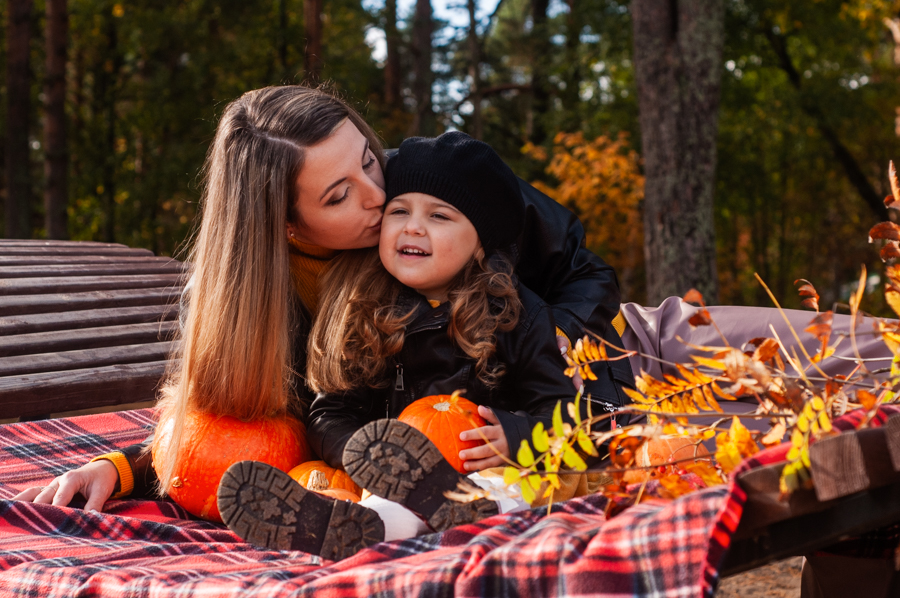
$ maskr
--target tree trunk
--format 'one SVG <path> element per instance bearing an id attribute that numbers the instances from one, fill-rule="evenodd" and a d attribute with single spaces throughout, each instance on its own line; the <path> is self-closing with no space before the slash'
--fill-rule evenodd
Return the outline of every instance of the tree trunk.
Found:
<path id="1" fill-rule="evenodd" d="M 475 139 L 483 139 L 483 128 L 481 110 L 482 99 L 481 94 L 481 75 L 480 64 L 481 60 L 480 45 L 477 32 L 476 9 L 476 0 L 467 0 L 468 11 L 470 22 L 468 37 L 469 63 L 469 75 L 471 82 L 469 100 L 473 106 L 471 134 Z"/>
<path id="2" fill-rule="evenodd" d="M 9 0 L 7 4 L 7 117 L 5 158 L 6 165 L 5 236 L 9 238 L 27 238 L 31 236 L 31 185 L 28 132 L 30 116 L 30 52 L 31 24 L 33 5 L 32 0 Z"/>
<path id="3" fill-rule="evenodd" d="M 387 56 L 384 70 L 385 82 L 385 102 L 389 109 L 398 108 L 397 104 L 401 99 L 401 81 L 399 48 L 400 44 L 400 37 L 397 27 L 397 13 L 396 0 L 385 0 L 385 32 Z"/>
<path id="4" fill-rule="evenodd" d="M 305 20 L 306 42 L 305 63 L 306 81 L 312 85 L 320 80 L 322 64 L 322 24 L 321 15 L 323 7 L 322 0 L 305 0 Z"/>
<path id="5" fill-rule="evenodd" d="M 45 137 L 45 225 L 47 237 L 51 239 L 68 239 L 67 222 L 68 188 L 67 184 L 68 160 L 65 106 L 66 84 L 67 38 L 68 23 L 67 0 L 46 0 L 46 67 L 44 133 Z"/>
<path id="6" fill-rule="evenodd" d="M 698 289 L 710 303 L 718 302 L 718 289 L 713 204 L 716 158 L 716 145 L 724 29 L 724 8 L 722 0 L 634 0 L 631 5 L 633 23 L 635 76 L 637 83 L 645 176 L 644 229 L 648 303 L 655 306 L 668 296 L 681 295 L 693 287 Z"/>
<path id="7" fill-rule="evenodd" d="M 278 24 L 277 47 L 278 61 L 281 69 L 282 77 L 288 78 L 287 53 L 288 48 L 287 31 L 288 20 L 287 9 L 287 0 L 278 0 Z"/>
<path id="8" fill-rule="evenodd" d="M 116 122 L 116 89 L 118 72 L 121 65 L 121 58 L 118 51 L 116 17 L 108 13 L 106 27 L 107 45 L 105 60 L 98 65 L 96 93 L 102 110 L 104 121 L 104 133 L 102 145 L 105 157 L 102 170 L 101 194 L 105 215 L 103 238 L 105 242 L 115 242 L 116 205 L 115 201 L 116 189 L 116 138 L 115 134 Z"/>
<path id="9" fill-rule="evenodd" d="M 547 135 L 544 123 L 550 107 L 549 61 L 552 54 L 547 23 L 547 11 L 549 7 L 549 0 L 531 0 L 532 20 L 532 103 L 529 117 L 530 139 L 534 144 L 539 145 L 545 141 Z"/>
<path id="10" fill-rule="evenodd" d="M 429 0 L 417 0 L 414 19 L 412 52 L 414 57 L 414 78 L 412 86 L 413 95 L 416 102 L 416 111 L 410 128 L 409 135 L 433 136 L 436 132 L 436 121 L 432 106 L 432 38 L 433 32 L 432 9 Z"/>

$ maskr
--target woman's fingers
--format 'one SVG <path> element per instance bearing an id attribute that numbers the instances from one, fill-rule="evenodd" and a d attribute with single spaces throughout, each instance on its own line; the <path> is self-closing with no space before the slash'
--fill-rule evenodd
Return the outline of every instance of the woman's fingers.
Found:
<path id="1" fill-rule="evenodd" d="M 477 441 L 487 439 L 489 442 L 497 439 L 503 434 L 501 425 L 490 425 L 463 431 L 460 434 L 460 439 L 464 441 Z"/>
<path id="2" fill-rule="evenodd" d="M 11 500 L 16 501 L 20 501 L 33 502 L 35 498 L 45 487 L 32 487 L 25 490 L 14 496 Z"/>
<path id="3" fill-rule="evenodd" d="M 105 502 L 111 496 L 118 478 L 118 473 L 114 465 L 108 461 L 101 460 L 89 463 L 77 469 L 65 473 L 55 478 L 46 486 L 29 488 L 18 494 L 12 499 L 44 504 L 51 504 L 57 506 L 68 506 L 75 495 L 79 493 L 86 498 L 85 510 L 101 510 Z"/>
<path id="4" fill-rule="evenodd" d="M 467 460 L 463 463 L 467 471 L 478 471 L 489 468 L 502 466 L 506 463 L 503 458 L 494 454 L 493 456 L 485 459 L 473 460 Z"/>

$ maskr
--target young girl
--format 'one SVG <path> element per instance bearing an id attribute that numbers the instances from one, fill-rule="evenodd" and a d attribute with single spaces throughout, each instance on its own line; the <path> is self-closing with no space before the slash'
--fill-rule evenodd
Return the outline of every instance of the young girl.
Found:
<path id="1" fill-rule="evenodd" d="M 367 250 L 344 253 L 323 279 L 320 313 L 310 336 L 307 369 L 309 385 L 319 393 L 311 407 L 308 434 L 313 449 L 334 467 L 345 466 L 351 477 L 374 494 L 399 503 L 422 516 L 432 529 L 441 530 L 497 512 L 497 505 L 487 499 L 461 505 L 443 498 L 461 479 L 424 435 L 393 419 L 416 398 L 462 390 L 491 425 L 464 433 L 464 439 L 488 438 L 493 445 L 461 452 L 460 457 L 483 459 L 495 449 L 507 459 L 540 420 L 548 424 L 557 401 L 571 401 L 573 389 L 555 340 L 555 325 L 548 306 L 529 290 L 516 284 L 506 250 L 518 236 L 525 215 L 517 178 L 488 145 L 455 131 L 433 139 L 416 138 L 405 141 L 385 172 L 387 197 L 378 252 Z M 340 559 L 386 537 L 383 520 L 365 506 L 333 501 L 306 491 L 281 472 L 266 465 L 243 462 L 230 469 L 219 489 L 219 508 L 227 525 L 250 542 L 281 549 L 296 549 Z M 494 456 L 489 465 L 501 465 L 502 457 Z"/>

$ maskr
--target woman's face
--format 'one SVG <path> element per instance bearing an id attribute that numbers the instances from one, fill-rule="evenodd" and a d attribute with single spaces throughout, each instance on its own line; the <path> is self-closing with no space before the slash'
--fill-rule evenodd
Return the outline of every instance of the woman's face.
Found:
<path id="1" fill-rule="evenodd" d="M 381 166 L 368 146 L 368 141 L 348 118 L 328 139 L 306 149 L 305 161 L 298 179 L 298 198 L 295 210 L 297 221 L 288 223 L 288 234 L 302 242 L 330 249 L 349 249 L 371 247 L 378 243 L 381 226 L 382 208 L 385 201 L 385 184 Z"/>

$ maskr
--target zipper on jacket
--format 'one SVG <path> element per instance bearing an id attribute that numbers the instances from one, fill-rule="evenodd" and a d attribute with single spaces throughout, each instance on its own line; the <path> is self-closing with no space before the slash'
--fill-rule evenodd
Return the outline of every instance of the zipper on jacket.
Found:
<path id="1" fill-rule="evenodd" d="M 398 364 L 394 367 L 396 367 L 396 371 L 395 390 L 401 391 L 405 390 L 403 375 L 403 368 L 402 364 Z"/>

